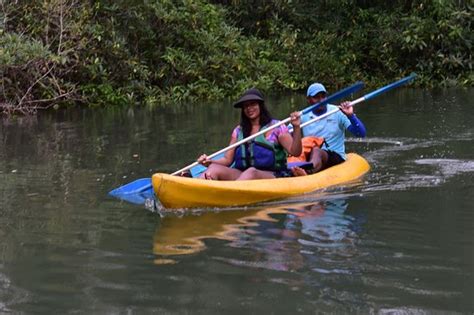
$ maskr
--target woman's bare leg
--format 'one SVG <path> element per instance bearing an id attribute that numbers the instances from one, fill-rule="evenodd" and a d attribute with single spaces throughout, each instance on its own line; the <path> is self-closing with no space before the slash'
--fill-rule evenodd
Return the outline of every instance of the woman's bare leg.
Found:
<path id="1" fill-rule="evenodd" d="M 240 176 L 242 172 L 240 170 L 232 168 L 222 165 L 214 163 L 212 163 L 200 176 L 200 178 L 206 179 L 219 180 L 235 180 Z"/>
<path id="2" fill-rule="evenodd" d="M 241 180 L 260 179 L 268 179 L 275 178 L 275 177 L 272 172 L 259 170 L 253 167 L 251 167 L 241 173 L 240 176 L 235 180 Z"/>

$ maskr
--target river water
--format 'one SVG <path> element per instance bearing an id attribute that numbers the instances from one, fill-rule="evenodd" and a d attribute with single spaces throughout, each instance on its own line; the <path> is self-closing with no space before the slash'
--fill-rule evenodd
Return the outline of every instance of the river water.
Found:
<path id="1" fill-rule="evenodd" d="M 367 139 L 347 138 L 347 151 L 362 154 L 373 168 L 360 182 L 298 197 L 244 208 L 214 209 L 158 213 L 151 209 L 110 198 L 107 192 L 134 179 L 148 177 L 155 172 L 172 172 L 191 163 L 202 152 L 211 153 L 227 146 L 232 128 L 238 123 L 239 113 L 229 103 L 174 105 L 154 108 L 94 109 L 74 109 L 0 121 L 0 313 L 31 314 L 60 314 L 77 313 L 100 314 L 197 313 L 280 313 L 462 314 L 474 312 L 474 126 L 474 89 L 420 90 L 401 88 L 356 106 L 356 111 L 368 129 Z M 284 118 L 290 111 L 306 107 L 302 95 L 273 95 L 267 103 L 275 117 Z"/>

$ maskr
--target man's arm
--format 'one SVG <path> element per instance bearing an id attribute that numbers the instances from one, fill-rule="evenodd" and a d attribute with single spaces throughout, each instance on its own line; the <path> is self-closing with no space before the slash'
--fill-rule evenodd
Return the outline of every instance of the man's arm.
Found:
<path id="1" fill-rule="evenodd" d="M 365 137 L 366 135 L 366 129 L 364 125 L 360 119 L 354 114 L 350 115 L 352 116 L 348 116 L 349 120 L 351 123 L 351 125 L 347 128 L 354 136 L 359 137 Z"/>
<path id="2" fill-rule="evenodd" d="M 347 128 L 354 136 L 359 137 L 365 137 L 366 135 L 366 129 L 364 125 L 361 120 L 358 119 L 353 110 L 353 106 L 350 106 L 350 102 L 345 102 L 341 103 L 340 108 L 340 109 L 346 116 L 349 120 L 350 124 Z"/>

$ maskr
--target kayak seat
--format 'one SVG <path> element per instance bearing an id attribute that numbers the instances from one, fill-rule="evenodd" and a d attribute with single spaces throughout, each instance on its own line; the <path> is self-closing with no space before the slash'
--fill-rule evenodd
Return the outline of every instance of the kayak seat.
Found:
<path id="1" fill-rule="evenodd" d="M 289 162 L 291 163 L 287 163 L 287 168 L 290 169 L 293 167 L 299 167 L 307 171 L 311 171 L 313 168 L 313 164 L 310 162 Z"/>

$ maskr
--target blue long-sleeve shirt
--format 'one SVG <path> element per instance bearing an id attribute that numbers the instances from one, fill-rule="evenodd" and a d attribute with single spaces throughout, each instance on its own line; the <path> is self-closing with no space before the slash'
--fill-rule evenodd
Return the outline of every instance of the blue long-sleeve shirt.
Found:
<path id="1" fill-rule="evenodd" d="M 351 124 L 350 125 L 347 129 L 355 136 L 358 137 L 362 137 L 362 138 L 366 136 L 366 129 L 364 125 L 360 119 L 354 114 L 350 116 L 348 116 L 348 118 Z"/>

